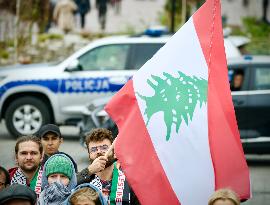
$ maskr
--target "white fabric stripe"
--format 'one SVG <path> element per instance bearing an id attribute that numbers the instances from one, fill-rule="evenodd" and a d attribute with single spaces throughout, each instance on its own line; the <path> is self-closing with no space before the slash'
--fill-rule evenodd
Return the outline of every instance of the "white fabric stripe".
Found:
<path id="1" fill-rule="evenodd" d="M 208 139 L 207 105 L 203 105 L 201 109 L 197 104 L 192 122 L 189 122 L 189 127 L 182 123 L 178 134 L 176 132 L 175 125 L 172 129 L 172 134 L 170 139 L 166 142 L 166 127 L 163 118 L 163 112 L 159 112 L 153 115 L 147 127 L 149 133 L 154 146 L 165 172 L 181 204 L 184 205 L 207 204 L 208 198 L 214 190 L 215 186 L 215 180 Z M 147 80 L 153 74 L 161 77 L 164 71 L 178 77 L 177 70 L 180 70 L 187 75 L 194 75 L 208 80 L 208 69 L 193 23 L 191 18 L 157 54 L 150 60 L 134 75 L 133 79 L 134 91 L 139 93 L 144 96 L 150 96 L 154 95 L 154 90 L 147 84 Z M 145 102 L 136 93 L 136 97 L 145 122 L 147 122 L 146 116 L 144 112 L 146 106 Z"/>

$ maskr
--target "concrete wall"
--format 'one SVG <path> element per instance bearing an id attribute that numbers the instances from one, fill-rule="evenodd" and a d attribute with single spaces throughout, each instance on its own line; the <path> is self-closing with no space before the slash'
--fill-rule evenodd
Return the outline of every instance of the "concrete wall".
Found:
<path id="1" fill-rule="evenodd" d="M 253 16 L 259 19 L 263 18 L 262 17 L 262 4 L 263 0 L 246 0 L 249 3 L 245 6 L 244 4 L 245 0 L 225 0 L 221 0 L 222 6 L 222 15 L 226 16 L 227 18 L 227 23 L 230 25 L 242 25 L 242 18 L 248 16 Z M 270 5 L 268 5 L 268 14 L 267 12 L 268 21 L 270 21 Z"/>

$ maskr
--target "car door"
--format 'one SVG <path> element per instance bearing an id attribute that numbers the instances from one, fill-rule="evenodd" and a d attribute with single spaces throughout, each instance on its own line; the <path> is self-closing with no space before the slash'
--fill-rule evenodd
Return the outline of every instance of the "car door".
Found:
<path id="1" fill-rule="evenodd" d="M 247 66 L 241 65 L 232 65 L 234 66 L 229 66 L 229 78 L 232 97 L 236 116 L 238 126 L 240 133 L 241 138 L 245 138 L 248 137 L 248 129 L 249 118 L 247 110 L 248 110 L 247 93 L 249 89 L 249 83 L 250 79 L 249 70 Z M 241 77 L 240 81 L 242 81 L 243 82 L 239 82 L 239 76 Z"/>
<path id="2" fill-rule="evenodd" d="M 163 43 L 136 43 L 138 44 L 134 44 L 131 51 L 130 60 L 130 68 L 133 69 L 137 70 L 141 68 L 148 60 L 152 58 L 155 53 L 165 44 Z"/>
<path id="3" fill-rule="evenodd" d="M 72 116 L 72 118 L 76 118 L 80 117 L 85 105 L 94 99 L 108 95 L 109 95 L 119 90 L 127 81 L 132 75 L 135 72 L 127 69 L 130 49 L 131 45 L 129 44 L 113 44 L 96 47 L 85 53 L 77 58 L 80 69 L 72 72 L 65 72 L 65 78 L 60 87 L 61 96 L 59 94 L 60 107 L 62 114 Z"/>
<path id="4" fill-rule="evenodd" d="M 249 144 L 250 148 L 249 152 L 262 153 L 270 152 L 269 150 L 270 146 L 270 87 L 270 65 L 252 65 L 251 72 L 252 72 L 251 87 L 248 97 L 248 102 L 249 110 L 248 108 L 249 120 L 249 133 L 250 139 L 245 142 Z"/>

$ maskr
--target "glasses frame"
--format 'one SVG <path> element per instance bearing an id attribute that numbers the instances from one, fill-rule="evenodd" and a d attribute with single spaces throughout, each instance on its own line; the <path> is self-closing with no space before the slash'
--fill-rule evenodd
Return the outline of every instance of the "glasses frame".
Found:
<path id="1" fill-rule="evenodd" d="M 89 147 L 89 153 L 95 153 L 99 150 L 105 152 L 109 149 L 109 146 L 105 144 L 103 145 L 93 147 Z"/>

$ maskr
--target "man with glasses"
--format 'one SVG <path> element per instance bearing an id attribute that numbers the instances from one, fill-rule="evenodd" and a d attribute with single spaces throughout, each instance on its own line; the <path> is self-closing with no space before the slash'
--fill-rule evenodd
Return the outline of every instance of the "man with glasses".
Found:
<path id="1" fill-rule="evenodd" d="M 86 135 L 86 144 L 89 156 L 90 165 L 86 168 L 79 172 L 77 176 L 78 184 L 87 183 L 91 183 L 100 188 L 105 198 L 113 204 L 118 204 L 115 202 L 122 202 L 122 204 L 139 204 L 137 199 L 134 193 L 129 186 L 123 173 L 119 165 L 114 157 L 114 153 L 112 153 L 107 157 L 104 155 L 112 144 L 113 140 L 112 132 L 104 128 L 98 128 L 93 130 Z"/>

